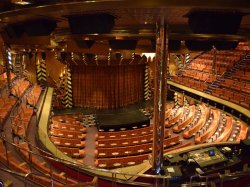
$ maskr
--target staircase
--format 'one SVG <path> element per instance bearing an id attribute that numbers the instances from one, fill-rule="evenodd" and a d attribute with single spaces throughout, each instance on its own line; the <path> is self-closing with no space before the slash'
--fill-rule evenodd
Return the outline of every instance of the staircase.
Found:
<path id="1" fill-rule="evenodd" d="M 250 54 L 247 55 L 240 61 L 236 63 L 235 64 L 230 70 L 225 73 L 223 77 L 226 78 L 231 78 L 234 73 L 239 70 L 241 66 L 245 65 L 247 61 L 250 61 Z"/>
<path id="2" fill-rule="evenodd" d="M 22 72 L 22 60 L 21 55 L 16 55 L 15 59 L 14 70 L 15 74 L 19 76 L 20 76 L 20 75 Z"/>
<path id="3" fill-rule="evenodd" d="M 230 79 L 233 75 L 235 72 L 236 71 L 240 69 L 239 67 L 240 67 L 246 64 L 247 61 L 250 61 L 250 54 L 247 55 L 240 61 L 234 64 L 232 68 L 224 73 L 223 75 L 217 77 L 217 79 L 213 82 L 211 84 L 204 92 L 210 94 L 217 88 L 220 86 L 221 82 L 223 82 L 225 78 L 226 79 Z"/>

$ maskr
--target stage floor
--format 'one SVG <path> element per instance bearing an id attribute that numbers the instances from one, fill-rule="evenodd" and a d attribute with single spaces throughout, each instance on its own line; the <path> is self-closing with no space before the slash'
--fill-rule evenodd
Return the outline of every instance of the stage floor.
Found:
<path id="1" fill-rule="evenodd" d="M 138 103 L 121 108 L 115 109 L 103 109 L 85 108 L 81 108 L 77 107 L 70 109 L 58 110 L 54 110 L 54 115 L 60 114 L 64 114 L 81 113 L 85 115 L 91 115 L 91 114 L 95 116 L 95 121 L 98 128 L 99 129 L 104 129 L 102 130 L 107 131 L 110 129 L 118 130 L 121 128 L 131 129 L 136 126 L 139 128 L 141 125 L 148 124 L 149 126 L 150 120 L 150 119 L 141 112 L 140 109 L 143 109 L 147 107 L 150 107 L 154 104 L 151 102 L 141 102 L 139 103 Z"/>

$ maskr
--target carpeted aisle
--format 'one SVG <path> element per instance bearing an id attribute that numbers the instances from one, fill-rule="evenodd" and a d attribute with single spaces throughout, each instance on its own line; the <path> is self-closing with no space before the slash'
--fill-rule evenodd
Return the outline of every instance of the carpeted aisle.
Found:
<path id="1" fill-rule="evenodd" d="M 96 140 L 97 128 L 94 126 L 90 126 L 92 127 L 87 127 L 87 130 L 85 142 L 86 143 L 85 146 L 85 156 L 83 160 L 85 165 L 86 164 L 89 165 L 94 166 L 95 160 L 95 154 L 96 146 L 95 144 Z"/>

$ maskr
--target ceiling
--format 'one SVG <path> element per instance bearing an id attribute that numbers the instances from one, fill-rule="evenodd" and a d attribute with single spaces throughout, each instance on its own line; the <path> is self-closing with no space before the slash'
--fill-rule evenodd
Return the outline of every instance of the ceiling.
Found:
<path id="1" fill-rule="evenodd" d="M 250 36 L 250 0 L 211 0 L 207 1 L 193 0 L 132 0 L 102 0 L 88 1 L 66 0 L 26 0 L 32 3 L 26 6 L 22 5 L 18 5 L 12 2 L 19 0 L 1 0 L 0 5 L 0 27 L 3 39 L 7 44 L 16 49 L 29 49 L 54 50 L 79 51 L 84 53 L 107 54 L 110 47 L 107 40 L 118 39 L 138 39 L 137 47 L 133 51 L 137 53 L 146 52 L 154 52 L 154 48 L 151 41 L 155 41 L 156 23 L 160 18 L 165 17 L 169 39 L 173 40 L 189 40 L 210 39 L 248 41 Z M 238 11 L 244 15 L 241 22 L 238 32 L 234 34 L 194 34 L 189 26 L 187 14 L 194 10 Z M 115 17 L 115 23 L 113 28 L 110 33 L 94 35 L 92 34 L 72 34 L 69 25 L 68 20 L 66 16 L 74 14 L 94 14 L 96 13 L 109 13 Z M 10 24 L 22 22 L 28 20 L 39 19 L 42 18 L 56 20 L 57 26 L 55 30 L 48 36 L 29 36 L 25 34 L 20 37 L 11 38 L 6 32 L 5 27 Z M 76 43 L 77 40 L 96 40 L 91 48 L 80 48 Z"/>

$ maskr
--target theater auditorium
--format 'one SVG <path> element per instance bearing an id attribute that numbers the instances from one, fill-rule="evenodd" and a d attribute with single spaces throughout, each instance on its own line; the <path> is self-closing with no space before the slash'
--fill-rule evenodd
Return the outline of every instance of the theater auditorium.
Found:
<path id="1" fill-rule="evenodd" d="M 77 0 L 0 0 L 0 167 L 0 187 L 46 187 L 50 186 L 85 187 L 131 187 L 135 186 L 178 187 L 206 186 L 211 187 L 250 187 L 250 136 L 249 132 L 250 114 L 250 0 L 212 0 L 208 1 L 136 0 L 97 0 L 93 1 Z"/>

